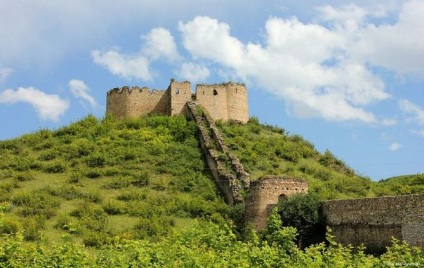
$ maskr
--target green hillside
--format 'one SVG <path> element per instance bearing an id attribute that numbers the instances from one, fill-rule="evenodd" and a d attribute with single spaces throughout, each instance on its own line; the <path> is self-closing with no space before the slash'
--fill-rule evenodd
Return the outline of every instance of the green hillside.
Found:
<path id="1" fill-rule="evenodd" d="M 110 119 L 99 120 L 91 115 L 82 120 L 55 131 L 43 130 L 11 140 L 0 142 L 0 202 L 5 202 L 8 216 L 7 222 L 0 228 L 1 233 L 11 233 L 20 226 L 24 228 L 24 236 L 26 240 L 35 241 L 42 239 L 49 241 L 56 241 L 65 233 L 87 245 L 98 245 L 106 243 L 108 237 L 121 234 L 134 238 L 142 238 L 166 235 L 170 229 L 190 225 L 193 218 L 227 214 L 230 210 L 220 197 L 212 179 L 204 164 L 195 136 L 196 125 L 182 117 L 152 116 L 139 119 L 117 122 Z"/>
<path id="2" fill-rule="evenodd" d="M 300 251 L 295 244 L 296 231 L 292 228 L 283 228 L 277 217 L 271 220 L 267 231 L 260 235 L 254 233 L 246 234 L 242 240 L 234 223 L 241 217 L 239 208 L 232 208 L 225 204 L 204 162 L 196 137 L 196 124 L 181 116 L 152 116 L 118 121 L 108 117 L 101 120 L 91 116 L 57 130 L 42 130 L 10 140 L 0 141 L 0 267 L 47 266 L 150 266 L 203 266 L 209 263 L 224 267 L 247 266 L 265 267 L 295 265 L 303 267 L 317 262 L 316 256 L 324 266 L 342 260 L 346 265 L 367 263 L 370 267 L 385 258 L 389 260 L 402 260 L 403 256 L 419 257 L 421 253 L 404 253 L 410 249 L 401 244 L 379 259 L 333 243 L 334 247 L 326 248 L 322 244 Z M 254 118 L 246 125 L 217 122 L 230 149 L 241 161 L 253 180 L 267 174 L 287 174 L 306 179 L 310 186 L 310 191 L 316 193 L 323 199 L 358 197 L 414 192 L 422 192 L 422 177 L 404 177 L 376 183 L 356 175 L 354 171 L 328 151 L 323 154 L 314 149 L 314 145 L 297 135 L 288 135 L 285 130 L 273 126 L 262 125 Z M 402 184 L 406 187 L 394 187 Z"/>
<path id="3" fill-rule="evenodd" d="M 196 125 L 182 117 L 154 116 L 118 121 L 108 118 L 99 120 L 91 115 L 79 121 L 54 131 L 42 130 L 15 139 L 0 142 L 0 200 L 6 207 L 7 219 L 0 229 L 0 233 L 12 233 L 21 228 L 25 230 L 23 234 L 26 241 L 58 241 L 63 234 L 69 234 L 71 238 L 90 246 L 106 245 L 110 237 L 121 235 L 136 239 L 147 238 L 152 239 L 166 235 L 172 229 L 190 225 L 195 218 L 213 218 L 228 219 L 235 216 L 234 211 L 224 203 L 203 160 L 196 138 Z M 362 197 L 379 195 L 423 192 L 422 178 L 407 177 L 376 183 L 356 175 L 354 171 L 328 151 L 322 154 L 315 150 L 313 145 L 298 135 L 289 135 L 281 128 L 261 124 L 254 117 L 247 125 L 217 122 L 228 146 L 241 161 L 253 180 L 264 175 L 277 174 L 287 174 L 306 179 L 310 186 L 310 192 L 317 193 L 323 199 Z"/>
<path id="4" fill-rule="evenodd" d="M 253 179 L 269 174 L 286 174 L 305 179 L 309 185 L 309 191 L 318 194 L 323 200 L 379 196 L 418 193 L 424 193 L 424 186 L 423 175 L 407 176 L 401 179 L 378 182 L 374 182 L 369 179 L 356 175 L 354 170 L 341 160 L 337 158 L 328 150 L 323 153 L 318 152 L 310 142 L 295 134 L 291 135 L 281 128 L 273 126 L 260 124 L 256 118 L 252 118 L 247 124 L 239 124 L 235 122 L 224 123 L 217 122 L 225 137 L 227 145 L 240 160 Z"/>

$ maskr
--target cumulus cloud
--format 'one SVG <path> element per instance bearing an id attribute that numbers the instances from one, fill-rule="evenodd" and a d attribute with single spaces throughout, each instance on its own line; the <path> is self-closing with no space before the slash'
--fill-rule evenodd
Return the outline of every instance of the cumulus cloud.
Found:
<path id="1" fill-rule="evenodd" d="M 210 73 L 207 67 L 195 63 L 189 62 L 184 62 L 186 63 L 182 63 L 178 71 L 177 70 L 177 75 L 183 79 L 190 81 L 193 83 L 195 83 L 199 81 L 204 81 L 209 77 Z"/>
<path id="2" fill-rule="evenodd" d="M 154 28 L 149 34 L 142 36 L 142 40 L 144 43 L 143 53 L 147 56 L 153 60 L 158 60 L 156 59 L 163 58 L 171 61 L 179 59 L 179 57 L 176 45 L 174 39 L 169 30 L 162 28 Z"/>
<path id="3" fill-rule="evenodd" d="M 41 119 L 46 120 L 58 121 L 61 116 L 62 116 L 69 107 L 69 102 L 60 98 L 58 95 L 50 95 L 43 92 L 35 88 L 31 87 L 25 88 L 21 87 L 16 90 L 8 89 L 0 92 L 0 103 L 8 103 L 13 104 L 19 102 L 23 102 L 32 105 L 35 109 L 38 115 Z"/>
<path id="4" fill-rule="evenodd" d="M 195 57 L 210 59 L 234 67 L 242 63 L 243 59 L 243 44 L 237 39 L 231 36 L 229 33 L 230 28 L 228 24 L 222 23 L 215 19 L 204 16 L 198 16 L 186 24 L 179 22 L 179 29 L 183 35 L 183 46 Z"/>
<path id="5" fill-rule="evenodd" d="M 90 89 L 88 87 L 84 82 L 80 80 L 73 79 L 69 81 L 68 85 L 72 93 L 75 97 L 80 99 L 88 103 L 94 108 L 98 105 L 96 101 L 89 93 Z"/>
<path id="6" fill-rule="evenodd" d="M 407 117 L 407 121 L 411 121 L 422 125 L 424 124 L 424 109 L 418 105 L 414 104 L 408 100 L 404 99 L 399 101 L 398 103 L 401 110 Z"/>
<path id="7" fill-rule="evenodd" d="M 180 23 L 179 28 L 182 33 L 184 46 L 194 57 L 212 60 L 224 66 L 232 69 L 241 77 L 245 79 L 254 79 L 259 85 L 284 99 L 294 115 L 307 117 L 316 116 L 335 121 L 356 120 L 368 123 L 377 123 L 378 120 L 374 114 L 365 110 L 364 106 L 389 98 L 389 94 L 384 91 L 384 85 L 380 78 L 373 74 L 366 66 L 347 57 L 346 37 L 333 30 L 317 24 L 305 24 L 294 18 L 289 19 L 271 18 L 267 21 L 265 28 L 265 44 L 253 43 L 244 44 L 230 34 L 230 26 L 208 17 L 197 17 L 186 23 Z"/>
<path id="8" fill-rule="evenodd" d="M 402 146 L 401 144 L 394 142 L 389 145 L 389 150 L 394 151 L 395 151 L 399 150 Z"/>
<path id="9" fill-rule="evenodd" d="M 152 75 L 149 68 L 149 60 L 145 56 L 141 55 L 126 55 L 121 53 L 116 49 L 112 49 L 104 52 L 98 50 L 92 51 L 91 55 L 95 63 L 105 67 L 113 74 L 129 79 L 135 78 L 145 80 L 152 80 Z"/>
<path id="10" fill-rule="evenodd" d="M 141 37 L 143 43 L 140 50 L 134 55 L 122 53 L 116 48 L 112 48 L 106 51 L 93 50 L 91 54 L 93 61 L 98 64 L 105 67 L 113 74 L 129 79 L 153 80 L 153 75 L 150 66 L 151 62 L 161 59 L 171 62 L 175 61 L 180 58 L 176 46 L 174 39 L 170 32 L 163 28 L 154 28 L 148 34 Z"/>
<path id="11" fill-rule="evenodd" d="M 0 84 L 4 83 L 4 82 L 13 71 L 13 69 L 6 67 L 4 68 L 0 68 Z"/>
<path id="12" fill-rule="evenodd" d="M 294 17 L 287 18 L 271 17 L 266 21 L 261 41 L 243 41 L 232 34 L 230 25 L 208 16 L 197 16 L 188 21 L 178 22 L 182 45 L 189 54 L 187 58 L 180 57 L 172 34 L 165 28 L 155 28 L 141 38 L 143 42 L 138 53 L 134 55 L 124 54 L 115 49 L 104 52 L 93 51 L 92 55 L 95 62 L 108 68 L 112 73 L 127 78 L 134 78 L 148 80 L 152 80 L 151 62 L 161 59 L 172 59 L 174 66 L 181 62 L 175 73 L 186 79 L 199 80 L 209 77 L 212 70 L 219 75 L 224 73 L 228 76 L 254 84 L 284 100 L 288 111 L 295 116 L 304 117 L 318 117 L 333 121 L 358 121 L 370 124 L 378 124 L 389 126 L 396 124 L 396 120 L 374 114 L 369 107 L 374 104 L 392 98 L 386 90 L 382 78 L 376 70 L 380 68 L 402 74 L 424 74 L 423 52 L 424 48 L 424 17 L 419 14 L 424 14 L 424 1 L 412 0 L 399 4 L 400 8 L 382 8 L 378 6 L 349 4 L 337 7 L 328 5 L 317 8 L 318 15 L 307 24 Z M 387 19 L 387 14 L 396 10 L 398 17 Z M 210 68 L 190 62 L 201 62 L 214 67 Z"/>
<path id="13" fill-rule="evenodd" d="M 358 40 L 354 48 L 355 52 L 365 60 L 374 65 L 379 66 L 404 74 L 412 73 L 413 74 L 424 75 L 424 17 L 421 15 L 424 14 L 424 2 L 419 0 L 413 0 L 411 1 L 406 1 L 401 8 L 397 21 L 392 24 L 375 25 L 370 23 L 365 26 L 358 35 Z"/>

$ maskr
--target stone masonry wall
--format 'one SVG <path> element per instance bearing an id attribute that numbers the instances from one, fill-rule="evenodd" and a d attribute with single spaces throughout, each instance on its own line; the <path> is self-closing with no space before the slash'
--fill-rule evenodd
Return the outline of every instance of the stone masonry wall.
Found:
<path id="1" fill-rule="evenodd" d="M 203 106 L 214 120 L 221 119 L 225 121 L 232 119 L 242 122 L 247 122 L 249 118 L 248 113 L 247 90 L 243 84 L 235 83 L 231 83 L 208 85 L 197 85 L 195 95 L 191 91 L 191 85 L 189 81 L 179 82 L 172 80 L 167 90 L 150 90 L 146 87 L 142 88 L 136 87 L 130 88 L 125 86 L 121 89 L 117 88 L 110 90 L 107 95 L 107 113 L 113 115 L 118 118 L 135 117 L 151 113 L 156 113 L 170 115 L 180 115 L 189 116 L 186 103 L 190 101 L 194 101 L 198 104 Z"/>
<path id="2" fill-rule="evenodd" d="M 419 246 L 424 249 L 424 195 L 405 195 L 403 196 L 393 196 L 346 200 L 335 200 L 324 202 L 323 207 L 323 211 L 328 226 L 332 229 L 337 241 L 344 244 L 358 245 L 363 242 L 371 251 L 379 251 L 386 246 L 390 245 L 391 237 L 407 241 L 410 245 Z"/>
<path id="3" fill-rule="evenodd" d="M 245 123 L 249 121 L 248 106 L 248 101 L 247 90 L 243 84 L 232 83 L 227 86 L 227 107 L 228 119 L 232 119 L 241 122 Z"/>
<path id="4" fill-rule="evenodd" d="M 196 104 L 200 105 L 206 109 L 212 118 L 216 120 L 218 119 L 222 119 L 226 122 L 228 120 L 227 101 L 227 90 L 225 86 L 221 85 L 197 85 L 196 90 Z"/>
<path id="5" fill-rule="evenodd" d="M 112 114 L 118 118 L 135 117 L 151 113 L 168 114 L 169 98 L 166 90 L 154 90 L 150 91 L 150 89 L 146 87 L 143 88 L 135 87 L 130 88 L 125 86 L 121 89 L 117 88 L 110 90 L 107 95 L 107 106 L 106 110 L 108 114 Z"/>
<path id="6" fill-rule="evenodd" d="M 191 83 L 187 81 L 181 82 L 172 81 L 167 91 L 170 97 L 169 99 L 170 99 L 169 105 L 170 109 L 169 115 L 181 115 L 188 116 L 188 112 L 186 104 L 187 102 L 191 101 L 192 96 L 191 89 Z"/>
<path id="7" fill-rule="evenodd" d="M 267 219 L 273 207 L 278 204 L 278 201 L 282 198 L 286 198 L 291 195 L 308 192 L 308 184 L 303 180 L 287 176 L 267 176 L 269 177 L 264 177 L 250 183 L 250 188 L 245 201 L 245 205 L 246 209 L 245 214 L 245 221 L 253 224 L 256 230 L 260 230 L 266 227 Z"/>
<path id="8" fill-rule="evenodd" d="M 244 169 L 238 158 L 233 155 L 225 144 L 223 137 L 211 117 L 206 110 L 192 102 L 187 105 L 191 116 L 195 121 L 198 127 L 200 144 L 205 153 L 206 162 L 221 192 L 230 205 L 245 204 L 245 221 L 253 224 L 256 229 L 260 230 L 264 228 L 271 208 L 278 203 L 280 196 L 288 196 L 299 193 L 304 193 L 308 191 L 308 186 L 306 182 L 302 180 L 285 176 L 279 176 L 265 177 L 253 182 L 250 181 L 250 176 Z M 247 192 L 246 199 L 242 196 Z M 229 172 L 229 166 L 232 172 Z"/>
<path id="9" fill-rule="evenodd" d="M 211 134 L 210 125 L 212 121 L 209 117 L 208 121 L 204 112 L 199 112 L 195 102 L 189 102 L 187 106 L 190 116 L 196 123 L 198 127 L 198 139 L 201 147 L 205 153 L 205 160 L 221 192 L 229 205 L 233 206 L 234 205 L 243 203 L 244 201 L 242 194 L 243 190 L 243 186 L 239 178 L 236 177 L 237 172 L 243 172 L 240 170 L 229 172 L 227 162 L 221 158 L 220 154 L 226 154 L 217 144 L 218 144 L 217 138 Z"/>
<path id="10" fill-rule="evenodd" d="M 232 119 L 245 123 L 249 120 L 248 111 L 247 91 L 244 85 L 239 83 L 223 83 L 225 84 L 201 85 L 197 85 L 196 90 L 196 104 L 200 105 L 206 109 L 214 120 L 222 119 L 225 121 Z"/>

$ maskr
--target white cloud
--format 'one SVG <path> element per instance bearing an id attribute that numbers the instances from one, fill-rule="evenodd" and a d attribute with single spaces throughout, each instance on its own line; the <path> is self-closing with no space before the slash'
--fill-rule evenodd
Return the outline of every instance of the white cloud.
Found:
<path id="1" fill-rule="evenodd" d="M 188 62 L 190 63 L 185 63 L 181 64 L 180 68 L 177 72 L 178 76 L 185 80 L 192 81 L 190 82 L 195 83 L 199 81 L 204 81 L 208 78 L 210 74 L 209 70 L 205 66 L 194 63 Z"/>
<path id="2" fill-rule="evenodd" d="M 161 59 L 175 60 L 171 63 L 177 65 L 175 59 L 186 62 L 180 65 L 175 73 L 187 79 L 194 80 L 208 78 L 212 69 L 219 75 L 223 73 L 230 77 L 250 82 L 284 100 L 289 112 L 299 117 L 318 117 L 333 121 L 358 121 L 370 124 L 378 124 L 389 126 L 396 124 L 396 120 L 374 114 L 369 108 L 373 104 L 383 101 L 391 97 L 385 88 L 382 77 L 375 71 L 375 67 L 404 74 L 424 73 L 424 63 L 423 59 L 424 43 L 423 35 L 424 24 L 423 17 L 419 15 L 424 8 L 424 2 L 415 0 L 386 5 L 382 1 L 372 5 L 364 5 L 349 4 L 342 6 L 329 5 L 317 8 L 318 15 L 307 24 L 294 17 L 288 18 L 270 17 L 266 22 L 261 41 L 243 41 L 231 34 L 230 25 L 208 16 L 197 16 L 187 22 L 178 22 L 178 28 L 182 36 L 182 43 L 191 58 L 180 58 L 173 36 L 166 28 L 155 28 L 142 37 L 143 43 L 139 52 L 133 55 L 122 53 L 115 49 L 103 52 L 93 50 L 92 55 L 95 62 L 106 67 L 114 74 L 127 78 L 151 80 L 153 75 L 150 66 L 152 62 Z M 204 62 L 211 69 L 188 62 Z M 400 17 L 387 18 L 395 13 Z"/>
<path id="3" fill-rule="evenodd" d="M 415 122 L 419 124 L 424 124 L 424 109 L 418 105 L 415 104 L 405 99 L 397 101 L 401 110 L 404 114 L 411 116 L 407 118 L 407 121 L 411 121 Z"/>
<path id="4" fill-rule="evenodd" d="M 192 55 L 194 57 L 204 58 L 212 60 L 234 67 L 239 66 L 243 60 L 243 44 L 238 40 L 230 35 L 229 32 L 230 28 L 228 24 L 222 23 L 215 19 L 204 16 L 198 16 L 186 24 L 179 22 L 179 29 L 183 35 L 183 45 Z"/>
<path id="5" fill-rule="evenodd" d="M 260 86 L 284 99 L 295 115 L 307 117 L 316 116 L 335 121 L 356 120 L 368 123 L 378 123 L 376 116 L 364 109 L 365 106 L 388 98 L 389 94 L 384 91 L 384 86 L 381 80 L 368 69 L 365 64 L 359 63 L 347 57 L 346 35 L 339 34 L 337 30 L 332 30 L 316 24 L 305 24 L 300 22 L 295 18 L 289 19 L 271 18 L 266 22 L 265 44 L 243 43 L 230 35 L 230 26 L 207 17 L 196 17 L 191 21 L 179 24 L 179 28 L 182 33 L 184 46 L 194 57 L 212 60 L 228 68 L 232 68 L 241 78 L 256 80 Z"/>
<path id="6" fill-rule="evenodd" d="M 111 50 L 104 52 L 98 50 L 92 51 L 91 55 L 95 63 L 105 67 L 113 74 L 123 77 L 127 79 L 135 78 L 145 80 L 152 80 L 152 75 L 149 69 L 149 60 L 145 56 L 141 55 L 126 55 L 121 53 L 115 49 L 111 49 Z"/>
<path id="7" fill-rule="evenodd" d="M 389 150 L 394 151 L 395 151 L 399 150 L 402 146 L 401 144 L 394 142 L 389 145 Z"/>
<path id="8" fill-rule="evenodd" d="M 83 81 L 79 80 L 73 79 L 69 81 L 68 85 L 73 95 L 77 98 L 79 98 L 87 102 L 94 108 L 98 105 L 95 99 L 88 93 L 90 90 L 86 84 Z"/>
<path id="9" fill-rule="evenodd" d="M 133 55 L 122 53 L 116 48 L 112 48 L 104 52 L 97 50 L 92 51 L 91 55 L 94 62 L 105 67 L 113 74 L 129 79 L 134 78 L 144 80 L 153 80 L 153 75 L 150 66 L 151 63 L 160 59 L 164 59 L 170 62 L 174 62 L 180 58 L 176 46 L 174 39 L 170 32 L 163 28 L 154 28 L 148 34 L 141 37 L 142 42 L 142 47 L 139 52 Z"/>
<path id="10" fill-rule="evenodd" d="M 370 23 L 363 28 L 360 33 L 353 52 L 358 54 L 365 61 L 367 61 L 374 65 L 386 68 L 397 72 L 406 74 L 410 73 L 420 75 L 424 75 L 424 15 L 424 1 L 416 0 L 405 1 L 398 16 L 398 20 L 392 24 L 375 25 Z"/>
<path id="11" fill-rule="evenodd" d="M 35 109 L 38 115 L 41 119 L 46 120 L 58 121 L 59 119 L 69 107 L 69 102 L 60 98 L 58 95 L 50 95 L 32 87 L 26 88 L 19 87 L 16 91 L 9 89 L 0 92 L 0 103 L 9 103 L 11 104 L 19 102 L 23 102 L 32 105 Z"/>
<path id="12" fill-rule="evenodd" d="M 175 42 L 173 37 L 169 31 L 163 28 L 156 28 L 151 30 L 149 34 L 142 36 L 142 40 L 145 42 L 143 50 L 144 54 L 153 60 L 158 60 L 156 59 L 163 58 L 171 61 L 179 59 L 179 57 Z"/>
<path id="13" fill-rule="evenodd" d="M 4 82 L 9 76 L 13 71 L 13 69 L 6 67 L 2 68 L 0 68 L 0 84 L 4 83 Z"/>

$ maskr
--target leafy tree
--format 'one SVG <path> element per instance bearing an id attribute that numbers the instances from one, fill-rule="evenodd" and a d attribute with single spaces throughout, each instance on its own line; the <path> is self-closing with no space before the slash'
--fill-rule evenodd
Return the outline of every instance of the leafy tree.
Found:
<path id="1" fill-rule="evenodd" d="M 325 226 L 324 221 L 320 212 L 321 202 L 319 198 L 316 194 L 311 193 L 309 194 L 301 194 L 295 195 L 286 200 L 280 200 L 278 207 L 278 212 L 281 218 L 283 226 L 288 226 L 295 227 L 297 230 L 299 235 L 297 239 L 298 244 L 302 249 L 315 243 L 321 242 L 324 240 L 325 232 Z"/>

